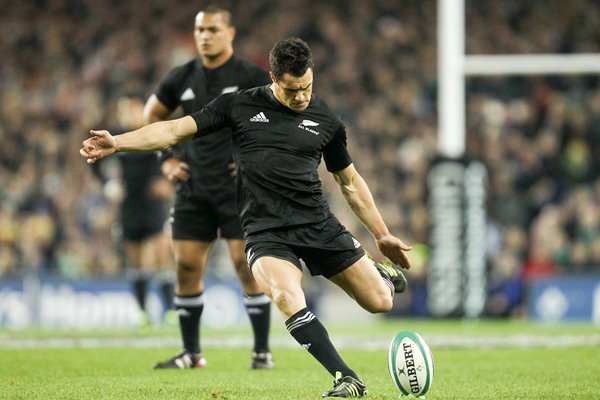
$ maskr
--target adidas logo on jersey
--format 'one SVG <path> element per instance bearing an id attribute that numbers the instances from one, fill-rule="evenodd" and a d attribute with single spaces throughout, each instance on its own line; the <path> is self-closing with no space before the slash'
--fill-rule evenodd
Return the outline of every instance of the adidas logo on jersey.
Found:
<path id="1" fill-rule="evenodd" d="M 182 94 L 180 98 L 181 101 L 186 101 L 195 99 L 195 95 L 192 89 L 191 88 L 187 88 Z"/>
<path id="2" fill-rule="evenodd" d="M 269 122 L 269 120 L 262 111 L 260 113 L 255 115 L 255 116 L 250 119 L 251 122 Z"/>

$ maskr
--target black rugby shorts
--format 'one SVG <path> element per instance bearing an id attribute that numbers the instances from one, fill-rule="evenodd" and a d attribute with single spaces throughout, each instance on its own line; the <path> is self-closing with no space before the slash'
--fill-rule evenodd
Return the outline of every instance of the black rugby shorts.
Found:
<path id="1" fill-rule="evenodd" d="M 364 249 L 359 243 L 333 215 L 326 220 L 313 224 L 268 230 L 252 234 L 247 236 L 246 253 L 250 268 L 257 259 L 264 256 L 270 256 L 289 261 L 302 270 L 302 260 L 312 275 L 320 275 L 329 278 L 343 271 L 352 265 L 365 255 Z"/>
<path id="2" fill-rule="evenodd" d="M 235 199 L 233 198 L 225 200 L 216 201 L 204 198 L 176 196 L 175 204 L 171 211 L 172 238 L 175 240 L 191 240 L 208 242 L 212 242 L 218 237 L 226 239 L 244 239 Z"/>
<path id="3" fill-rule="evenodd" d="M 120 223 L 122 231 L 123 240 L 134 241 L 143 241 L 161 232 L 165 225 L 167 218 L 167 204 L 163 203 L 154 204 L 150 205 L 143 202 L 135 205 L 130 202 L 124 202 L 121 207 L 120 214 Z"/>

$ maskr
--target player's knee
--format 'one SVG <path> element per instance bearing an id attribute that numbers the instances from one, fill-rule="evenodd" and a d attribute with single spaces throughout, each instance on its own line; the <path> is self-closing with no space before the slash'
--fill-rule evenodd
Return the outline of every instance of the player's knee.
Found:
<path id="1" fill-rule="evenodd" d="M 370 300 L 364 307 L 368 312 L 375 313 L 384 313 L 388 312 L 392 309 L 393 305 L 393 299 L 391 295 L 379 295 Z"/>
<path id="2" fill-rule="evenodd" d="M 177 261 L 177 269 L 181 272 L 188 273 L 192 273 L 197 271 L 200 269 L 199 265 L 195 262 L 191 262 L 190 260 L 180 259 L 178 260 Z"/>
<path id="3" fill-rule="evenodd" d="M 236 273 L 245 292 L 251 291 L 250 292 L 259 290 L 258 285 L 255 280 L 250 269 L 247 264 L 245 258 L 239 262 L 234 262 L 234 266 Z"/>
<path id="4" fill-rule="evenodd" d="M 298 307 L 295 305 L 302 301 L 291 291 L 286 289 L 276 288 L 271 290 L 272 296 L 272 301 L 281 312 L 285 315 L 289 314 L 292 311 L 289 311 Z"/>
<path id="5" fill-rule="evenodd" d="M 232 262 L 235 269 L 239 275 L 245 274 L 246 275 L 250 275 L 250 268 L 249 268 L 245 257 L 239 257 L 237 258 L 232 258 Z"/>

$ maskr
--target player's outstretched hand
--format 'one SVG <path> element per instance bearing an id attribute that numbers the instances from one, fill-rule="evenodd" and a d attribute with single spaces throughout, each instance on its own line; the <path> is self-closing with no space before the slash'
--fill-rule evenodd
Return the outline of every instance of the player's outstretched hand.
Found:
<path id="1" fill-rule="evenodd" d="M 89 133 L 93 136 L 85 140 L 82 144 L 82 148 L 80 149 L 80 153 L 86 160 L 88 164 L 93 164 L 98 160 L 109 156 L 117 151 L 116 142 L 113 136 L 108 131 L 104 130 L 97 131 L 92 129 Z"/>
<path id="2" fill-rule="evenodd" d="M 382 254 L 388 258 L 395 264 L 407 270 L 411 268 L 411 265 L 405 253 L 413 248 L 411 246 L 407 245 L 398 238 L 392 235 L 388 235 L 383 237 L 376 241 L 378 247 Z"/>

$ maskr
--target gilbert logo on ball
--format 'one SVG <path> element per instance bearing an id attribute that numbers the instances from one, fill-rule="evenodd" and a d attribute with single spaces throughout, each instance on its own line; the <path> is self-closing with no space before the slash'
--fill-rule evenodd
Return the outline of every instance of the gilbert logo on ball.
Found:
<path id="1" fill-rule="evenodd" d="M 415 332 L 409 331 L 403 331 L 396 334 L 390 344 L 388 356 L 388 365 L 390 374 L 393 382 L 403 395 L 419 397 L 427 393 L 431 386 L 433 380 L 434 370 L 433 356 L 428 346 L 422 337 Z"/>

